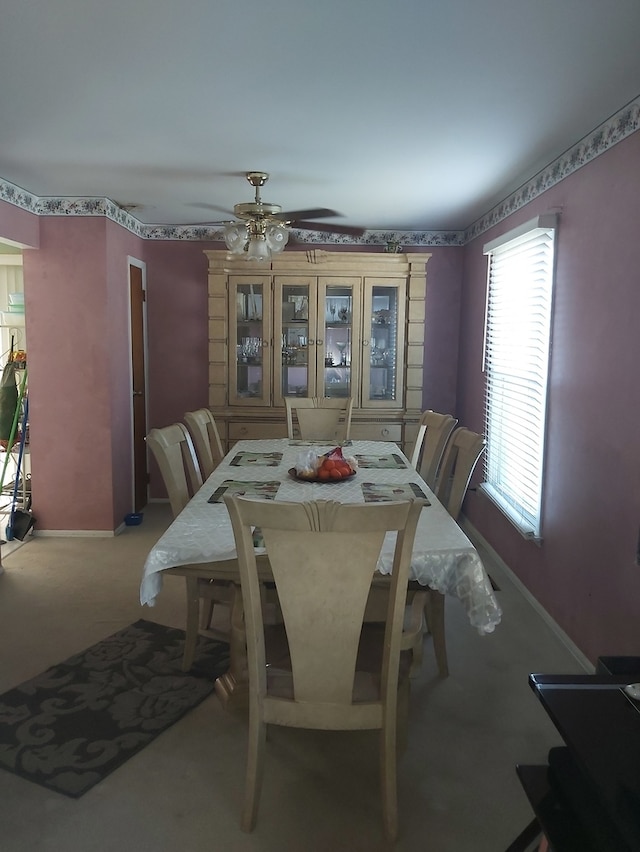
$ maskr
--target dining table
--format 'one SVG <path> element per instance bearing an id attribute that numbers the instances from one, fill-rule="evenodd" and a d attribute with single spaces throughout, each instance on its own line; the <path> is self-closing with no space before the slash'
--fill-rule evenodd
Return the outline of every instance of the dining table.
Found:
<path id="1" fill-rule="evenodd" d="M 342 455 L 355 461 L 356 473 L 347 479 L 332 481 L 308 481 L 298 477 L 297 470 L 308 460 L 336 449 L 335 444 L 297 439 L 242 440 L 236 443 L 152 548 L 145 561 L 140 589 L 140 604 L 152 606 L 162 589 L 164 572 L 181 566 L 206 567 L 206 576 L 233 582 L 239 588 L 240 583 L 234 537 L 224 497 L 231 494 L 278 501 L 303 502 L 315 500 L 335 500 L 342 503 L 381 502 L 416 498 L 425 501 L 416 532 L 411 559 L 410 578 L 443 594 L 457 598 L 464 608 L 470 624 L 481 634 L 491 633 L 500 622 L 502 613 L 489 578 L 476 548 L 420 476 L 398 445 L 392 442 L 355 440 L 342 443 Z M 241 678 L 245 678 L 241 607 L 233 613 L 230 673 L 216 682 L 216 690 L 224 703 L 232 702 Z M 387 533 L 376 569 L 382 575 L 390 575 L 392 568 L 395 534 Z M 262 561 L 262 579 L 269 580 L 268 559 Z"/>

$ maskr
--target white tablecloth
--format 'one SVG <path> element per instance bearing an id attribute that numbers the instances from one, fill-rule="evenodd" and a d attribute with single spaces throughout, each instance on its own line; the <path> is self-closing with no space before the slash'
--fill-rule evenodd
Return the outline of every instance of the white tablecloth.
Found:
<path id="1" fill-rule="evenodd" d="M 361 483 L 392 484 L 417 483 L 432 504 L 423 509 L 417 531 L 412 556 L 411 577 L 421 584 L 458 598 L 465 607 L 470 623 L 481 633 L 490 633 L 501 620 L 501 611 L 478 553 L 461 529 L 437 500 L 396 445 L 389 442 L 356 441 L 343 449 L 344 455 L 400 456 L 407 468 L 361 468 L 352 479 L 334 484 L 305 483 L 294 480 L 288 474 L 300 453 L 310 448 L 285 439 L 239 441 L 151 550 L 145 562 L 140 592 L 141 604 L 152 605 L 162 586 L 162 571 L 175 566 L 233 559 L 236 555 L 232 529 L 225 504 L 207 502 L 224 480 L 281 481 L 275 501 L 304 501 L 318 499 L 335 499 L 341 502 L 364 502 Z M 282 452 L 282 459 L 277 466 L 235 466 L 230 463 L 240 452 Z M 377 569 L 384 574 L 391 573 L 394 534 L 388 534 Z M 332 448 L 327 445 L 311 447 L 320 453 Z"/>

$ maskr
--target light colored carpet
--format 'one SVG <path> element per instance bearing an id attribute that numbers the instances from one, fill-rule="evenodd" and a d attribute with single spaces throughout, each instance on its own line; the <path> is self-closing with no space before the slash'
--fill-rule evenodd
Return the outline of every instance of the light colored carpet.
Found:
<path id="1" fill-rule="evenodd" d="M 325 733 L 272 729 L 268 743 L 266 773 L 256 832 L 248 836 L 239 830 L 245 755 L 245 720 L 224 712 L 215 694 L 76 802 L 0 770 L 0 848 L 5 852 L 228 852 L 298 852 L 372 852 L 387 849 L 380 825 L 376 734 Z M 543 762 L 550 747 L 561 740 L 526 682 L 529 672 L 579 672 L 580 664 L 497 565 L 485 563 L 498 584 L 504 620 L 492 635 L 481 637 L 470 626 L 459 602 L 447 600 L 447 637 L 451 677 L 439 680 L 429 638 L 422 672 L 413 683 L 408 751 L 399 766 L 400 836 L 395 848 L 403 852 L 502 852 L 532 816 L 515 774 L 515 762 Z M 172 626 L 184 626 L 184 580 L 168 576 L 155 608 L 141 607 L 137 600 L 144 556 L 170 520 L 168 505 L 153 504 L 146 509 L 144 523 L 112 539 L 36 537 L 2 559 L 5 571 L 0 578 L 0 637 L 2 652 L 0 691 L 8 689 L 142 617 Z"/>

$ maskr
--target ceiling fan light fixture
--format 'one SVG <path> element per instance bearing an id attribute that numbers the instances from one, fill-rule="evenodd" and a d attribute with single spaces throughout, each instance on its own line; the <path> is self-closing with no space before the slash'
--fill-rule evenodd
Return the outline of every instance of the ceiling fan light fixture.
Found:
<path id="1" fill-rule="evenodd" d="M 269 178 L 268 172 L 246 172 L 247 180 L 255 190 L 255 201 L 235 204 L 232 210 L 239 221 L 208 223 L 222 225 L 222 235 L 230 254 L 243 255 L 245 259 L 257 261 L 269 260 L 273 254 L 277 254 L 283 251 L 289 240 L 291 227 L 350 234 L 360 236 L 364 233 L 364 229 L 347 226 L 329 225 L 305 221 L 305 217 L 314 218 L 332 217 L 341 215 L 332 210 L 320 208 L 290 211 L 284 214 L 280 205 L 263 202 L 260 195 L 260 189 Z"/>

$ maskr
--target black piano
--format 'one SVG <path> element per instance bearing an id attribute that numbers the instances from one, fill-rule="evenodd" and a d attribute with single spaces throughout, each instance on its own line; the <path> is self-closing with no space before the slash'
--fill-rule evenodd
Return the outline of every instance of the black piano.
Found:
<path id="1" fill-rule="evenodd" d="M 640 682 L 640 657 L 600 657 L 594 675 L 529 675 L 529 683 L 562 737 L 564 744 L 550 750 L 546 765 L 516 765 L 516 772 L 535 814 L 532 821 L 505 852 L 525 852 L 536 838 L 544 834 L 553 852 L 640 852 L 640 701 L 632 699 L 623 689 L 626 684 Z"/>

